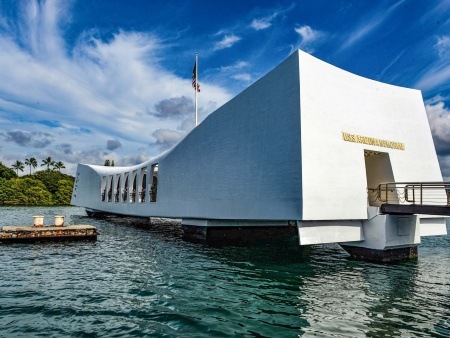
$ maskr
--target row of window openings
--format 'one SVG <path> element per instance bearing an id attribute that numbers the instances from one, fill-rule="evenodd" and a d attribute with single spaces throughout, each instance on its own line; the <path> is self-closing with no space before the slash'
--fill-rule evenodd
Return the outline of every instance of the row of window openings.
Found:
<path id="1" fill-rule="evenodd" d="M 142 177 L 141 184 L 141 191 L 137 193 L 137 174 L 133 172 L 133 181 L 132 188 L 131 192 L 128 192 L 128 184 L 129 174 L 124 174 L 126 175 L 125 182 L 122 193 L 120 193 L 121 179 L 120 175 L 117 180 L 116 189 L 113 195 L 112 176 L 109 177 L 109 188 L 107 192 L 106 182 L 108 178 L 103 176 L 102 181 L 101 199 L 104 203 L 105 201 L 112 202 L 114 199 L 114 202 L 125 202 L 136 203 L 137 196 L 140 203 L 144 203 L 146 198 L 146 188 L 147 182 L 146 168 L 143 168 L 141 173 Z M 149 184 L 149 202 L 156 202 L 157 197 L 158 175 L 158 164 L 152 165 L 152 175 L 151 184 Z"/>

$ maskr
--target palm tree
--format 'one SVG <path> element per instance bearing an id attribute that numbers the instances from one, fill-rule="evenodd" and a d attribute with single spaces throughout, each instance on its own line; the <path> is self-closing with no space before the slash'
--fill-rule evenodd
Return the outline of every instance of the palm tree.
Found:
<path id="1" fill-rule="evenodd" d="M 31 164 L 30 159 L 26 158 L 28 159 L 25 159 L 25 165 L 29 166 L 30 170 L 30 177 L 31 175 Z"/>
<path id="2" fill-rule="evenodd" d="M 65 168 L 64 163 L 60 161 L 56 162 L 53 163 L 54 169 L 58 169 L 60 172 L 62 168 Z"/>
<path id="3" fill-rule="evenodd" d="M 37 160 L 35 159 L 37 158 L 32 157 L 30 158 L 31 166 L 34 168 L 36 168 L 38 164 Z"/>
<path id="4" fill-rule="evenodd" d="M 32 157 L 28 159 L 25 159 L 25 165 L 29 166 L 30 168 L 30 177 L 31 175 L 31 167 L 36 168 L 37 164 L 37 160 L 33 157 Z"/>
<path id="5" fill-rule="evenodd" d="M 17 171 L 17 175 L 18 177 L 18 172 L 19 170 L 23 172 L 24 166 L 24 164 L 20 161 L 17 160 L 16 162 L 12 164 L 12 168 Z"/>
<path id="6" fill-rule="evenodd" d="M 54 161 L 50 158 L 52 157 L 47 157 L 46 159 L 42 160 L 42 162 L 41 166 L 45 166 L 45 165 L 47 166 L 47 170 L 51 170 L 49 169 L 50 165 L 53 165 Z"/>

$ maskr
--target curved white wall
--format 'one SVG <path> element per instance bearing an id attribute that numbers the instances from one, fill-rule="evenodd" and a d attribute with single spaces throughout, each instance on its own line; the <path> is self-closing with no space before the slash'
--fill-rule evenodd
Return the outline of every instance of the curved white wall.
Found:
<path id="1" fill-rule="evenodd" d="M 291 220 L 300 219 L 302 205 L 301 192 L 300 120 L 299 109 L 300 103 L 298 55 L 294 54 L 281 65 L 213 113 L 161 159 L 148 161 L 145 165 L 158 162 L 159 169 L 158 198 L 156 203 L 133 203 L 129 204 L 100 202 L 97 183 L 77 187 L 76 197 L 72 199 L 72 204 L 119 213 L 130 213 L 135 215 L 177 217 L 181 218 Z M 80 165 L 78 171 L 80 175 L 80 181 L 92 180 L 93 176 L 87 168 Z M 101 167 L 94 167 L 101 175 L 123 170 Z M 95 190 L 96 198 L 85 197 Z"/>
<path id="2" fill-rule="evenodd" d="M 125 168 L 79 165 L 72 204 L 112 212 L 133 215 L 204 219 L 257 220 L 344 220 L 367 219 L 367 187 L 364 149 L 388 153 L 395 181 L 438 181 L 442 179 L 420 91 L 397 87 L 366 79 L 337 68 L 298 50 L 276 68 L 212 114 L 171 150 L 138 166 Z M 157 202 L 149 203 L 148 188 L 145 203 L 130 203 L 101 201 L 101 176 L 114 175 L 114 187 L 119 173 L 123 183 L 125 171 L 132 177 L 135 170 L 140 183 L 141 168 L 146 167 L 148 179 L 152 164 L 158 163 L 158 191 Z M 344 141 L 341 132 L 404 143 L 405 151 Z"/>
<path id="3" fill-rule="evenodd" d="M 386 84 L 360 77 L 321 61 L 300 51 L 300 75 L 303 193 L 303 219 L 308 220 L 357 219 L 367 219 L 366 171 L 364 156 L 364 149 L 389 153 L 395 181 L 442 181 L 442 178 L 422 98 L 420 91 Z M 342 132 L 404 143 L 406 150 L 398 150 L 370 145 L 343 141 Z"/>

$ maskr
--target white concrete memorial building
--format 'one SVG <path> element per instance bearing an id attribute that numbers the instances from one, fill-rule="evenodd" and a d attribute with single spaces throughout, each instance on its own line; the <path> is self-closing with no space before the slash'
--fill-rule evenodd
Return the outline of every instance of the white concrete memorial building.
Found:
<path id="1" fill-rule="evenodd" d="M 358 258 L 386 261 L 416 256 L 421 237 L 446 234 L 447 186 L 443 181 L 420 91 L 386 84 L 358 76 L 326 63 L 302 51 L 297 51 L 277 67 L 214 112 L 171 149 L 139 165 L 128 167 L 111 167 L 79 164 L 71 204 L 86 207 L 89 213 L 108 213 L 147 217 L 181 218 L 185 230 L 207 238 L 217 230 L 226 230 L 242 236 L 252 236 L 246 229 L 271 229 L 272 234 L 290 232 L 298 235 L 299 244 L 339 243 L 351 254 Z"/>

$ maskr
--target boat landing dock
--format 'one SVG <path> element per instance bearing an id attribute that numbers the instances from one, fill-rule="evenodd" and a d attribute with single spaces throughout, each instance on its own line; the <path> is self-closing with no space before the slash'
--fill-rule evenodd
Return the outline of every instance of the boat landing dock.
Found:
<path id="1" fill-rule="evenodd" d="M 96 240 L 98 233 L 96 227 L 89 225 L 68 225 L 66 226 L 43 226 L 39 227 L 33 226 L 3 226 L 2 230 L 0 233 L 0 242 L 16 242 L 55 241 L 78 240 Z"/>

